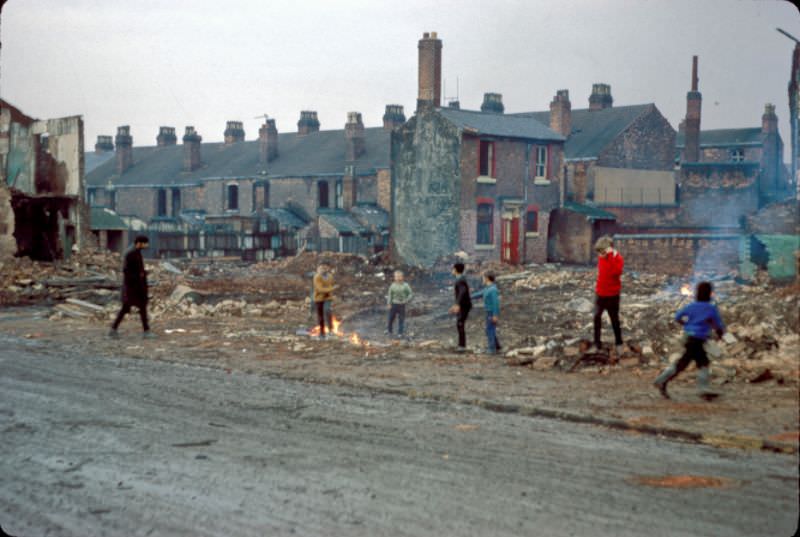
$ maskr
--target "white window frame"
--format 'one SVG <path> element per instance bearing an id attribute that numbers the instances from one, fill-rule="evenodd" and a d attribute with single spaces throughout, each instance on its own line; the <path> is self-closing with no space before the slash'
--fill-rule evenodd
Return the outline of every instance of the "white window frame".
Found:
<path id="1" fill-rule="evenodd" d="M 547 169 L 548 165 L 547 156 L 547 146 L 540 145 L 536 146 L 535 175 L 535 179 L 547 179 Z"/>

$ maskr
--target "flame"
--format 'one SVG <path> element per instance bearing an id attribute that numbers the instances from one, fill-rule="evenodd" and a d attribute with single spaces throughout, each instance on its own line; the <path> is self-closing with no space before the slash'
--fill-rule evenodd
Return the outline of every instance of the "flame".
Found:
<path id="1" fill-rule="evenodd" d="M 333 335 L 341 337 L 347 337 L 348 341 L 353 344 L 367 346 L 370 344 L 365 341 L 356 333 L 348 334 L 341 329 L 342 322 L 334 316 L 331 320 L 332 329 L 329 333 L 326 329 L 326 335 Z M 320 329 L 318 325 L 316 325 L 308 331 L 310 337 L 317 337 L 320 333 Z"/>
<path id="2" fill-rule="evenodd" d="M 684 296 L 688 297 L 692 296 L 691 286 L 688 284 L 683 284 L 680 290 L 680 294 Z"/>

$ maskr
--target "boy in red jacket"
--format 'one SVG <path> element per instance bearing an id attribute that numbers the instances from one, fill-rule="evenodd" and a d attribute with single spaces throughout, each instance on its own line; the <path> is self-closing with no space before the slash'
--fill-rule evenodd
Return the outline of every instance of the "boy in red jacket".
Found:
<path id="1" fill-rule="evenodd" d="M 596 304 L 594 316 L 594 347 L 598 350 L 602 349 L 601 334 L 601 321 L 603 312 L 608 311 L 614 333 L 617 357 L 621 354 L 623 345 L 619 317 L 620 296 L 621 288 L 621 277 L 624 265 L 624 260 L 621 254 L 613 248 L 613 239 L 608 236 L 603 236 L 596 242 L 595 247 L 598 257 L 598 271 L 596 285 Z"/>

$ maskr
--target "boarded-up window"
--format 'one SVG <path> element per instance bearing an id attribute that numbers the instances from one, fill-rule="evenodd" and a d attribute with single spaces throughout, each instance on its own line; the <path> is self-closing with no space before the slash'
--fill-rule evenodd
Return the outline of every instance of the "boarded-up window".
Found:
<path id="1" fill-rule="evenodd" d="M 227 186 L 227 210 L 238 210 L 239 206 L 239 198 L 238 185 L 232 184 Z"/>
<path id="2" fill-rule="evenodd" d="M 329 186 L 327 181 L 318 181 L 318 203 L 320 208 L 329 208 Z"/>
<path id="3" fill-rule="evenodd" d="M 167 191 L 164 189 L 159 189 L 157 193 L 157 216 L 162 217 L 167 215 Z"/>

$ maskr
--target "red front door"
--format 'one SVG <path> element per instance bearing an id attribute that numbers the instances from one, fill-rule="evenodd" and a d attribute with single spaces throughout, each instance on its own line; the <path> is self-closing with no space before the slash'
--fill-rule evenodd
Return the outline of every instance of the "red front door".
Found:
<path id="1" fill-rule="evenodd" d="M 501 257 L 502 261 L 511 264 L 519 264 L 519 226 L 520 221 L 518 216 L 508 218 L 502 218 L 502 230 Z"/>

